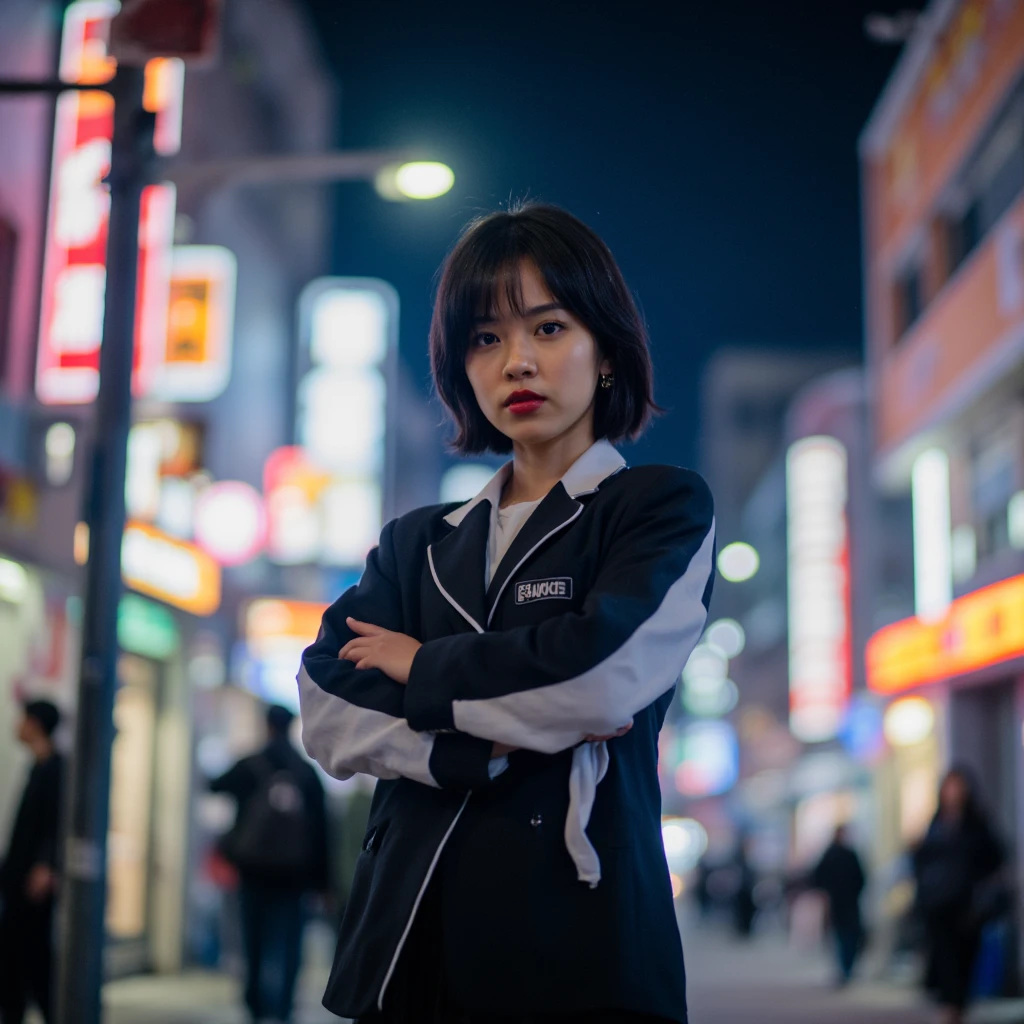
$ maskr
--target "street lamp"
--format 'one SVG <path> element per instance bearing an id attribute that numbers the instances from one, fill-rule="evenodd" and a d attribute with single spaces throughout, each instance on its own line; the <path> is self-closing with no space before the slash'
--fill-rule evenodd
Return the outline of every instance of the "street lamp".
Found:
<path id="1" fill-rule="evenodd" d="M 382 168 L 375 177 L 374 184 L 379 196 L 392 201 L 435 199 L 445 194 L 453 187 L 455 179 L 454 173 L 450 167 L 443 163 L 431 161 L 412 161 L 404 163 L 390 164 Z"/>

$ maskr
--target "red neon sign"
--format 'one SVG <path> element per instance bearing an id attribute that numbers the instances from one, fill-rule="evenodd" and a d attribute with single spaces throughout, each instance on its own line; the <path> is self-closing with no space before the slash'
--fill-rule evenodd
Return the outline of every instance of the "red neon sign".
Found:
<path id="1" fill-rule="evenodd" d="M 97 395 L 106 283 L 106 251 L 111 197 L 104 180 L 110 168 L 114 100 L 104 91 L 63 93 L 57 100 L 49 209 L 47 223 L 36 378 L 37 397 L 45 404 L 90 403 Z M 136 345 L 133 386 L 137 394 L 145 389 L 147 364 L 164 347 L 175 199 L 174 186 L 164 184 L 147 187 L 140 207 L 140 243 L 136 306 Z M 76 0 L 65 12 L 60 68 L 62 80 L 101 85 L 111 79 L 116 67 L 107 50 L 109 23 L 118 8 L 117 0 Z M 174 62 L 154 61 L 147 67 L 147 105 L 159 98 L 156 143 L 162 153 L 174 152 L 180 135 L 182 73 Z"/>

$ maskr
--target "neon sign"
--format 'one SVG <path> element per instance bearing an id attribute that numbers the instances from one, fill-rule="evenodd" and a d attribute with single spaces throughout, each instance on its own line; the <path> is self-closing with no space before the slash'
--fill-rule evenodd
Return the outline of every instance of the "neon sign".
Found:
<path id="1" fill-rule="evenodd" d="M 846 516 L 847 488 L 847 457 L 843 445 L 833 437 L 817 436 L 796 441 L 787 452 L 787 521 L 790 729 L 795 737 L 805 742 L 819 742 L 835 738 L 840 728 L 852 685 L 848 538 Z"/>
<path id="2" fill-rule="evenodd" d="M 104 180 L 110 169 L 113 128 L 113 99 L 106 91 L 65 91 L 57 98 L 52 166 L 41 297 L 40 324 L 35 391 L 43 404 L 83 404 L 95 400 L 99 382 L 99 352 L 103 330 L 110 195 Z M 175 212 L 175 189 L 169 184 L 147 186 L 141 199 L 133 387 L 136 394 L 144 392 L 149 362 L 163 345 L 169 282 L 169 256 Z M 120 8 L 116 0 L 77 0 L 65 10 L 59 72 L 63 81 L 102 85 L 111 79 L 117 67 L 106 49 L 110 21 Z M 147 64 L 145 104 L 157 113 L 154 144 L 163 156 L 176 151 L 180 137 L 183 67 L 181 62 L 158 59 Z"/>

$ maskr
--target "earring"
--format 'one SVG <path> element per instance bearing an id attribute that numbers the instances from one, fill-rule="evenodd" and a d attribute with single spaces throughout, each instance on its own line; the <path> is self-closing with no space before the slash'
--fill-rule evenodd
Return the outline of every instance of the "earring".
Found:
<path id="1" fill-rule="evenodd" d="M 603 375 L 602 373 L 599 377 L 599 384 L 602 389 L 608 390 L 613 386 L 614 378 L 614 374 Z"/>

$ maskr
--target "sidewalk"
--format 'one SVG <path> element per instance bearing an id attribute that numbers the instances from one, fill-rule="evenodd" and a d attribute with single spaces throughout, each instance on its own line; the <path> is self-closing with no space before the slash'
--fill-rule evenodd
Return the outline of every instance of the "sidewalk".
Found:
<path id="1" fill-rule="evenodd" d="M 191 970 L 175 975 L 142 975 L 109 982 L 104 988 L 104 1024 L 248 1024 L 249 1018 L 242 1004 L 241 977 L 222 972 Z M 312 925 L 307 929 L 304 945 L 303 969 L 298 984 L 293 1024 L 339 1024 L 342 1020 L 322 1008 L 321 999 L 326 985 L 335 937 L 325 925 Z"/>
<path id="2" fill-rule="evenodd" d="M 740 942 L 718 927 L 701 928 L 684 927 L 691 1024 L 933 1024 L 937 1016 L 912 986 L 874 980 L 871 961 L 864 964 L 863 978 L 839 993 L 830 987 L 833 968 L 826 949 L 804 952 L 791 948 L 784 932 L 766 929 L 749 942 Z M 110 983 L 104 989 L 105 1024 L 248 1024 L 240 999 L 240 981 L 226 974 L 191 970 L 179 975 L 134 977 Z M 338 1024 L 339 1020 L 319 1005 L 329 970 L 329 951 L 324 944 L 325 935 L 310 935 L 294 1024 Z M 976 1006 L 968 1017 L 969 1024 L 1024 1024 L 1024 999 Z"/>
<path id="3" fill-rule="evenodd" d="M 826 948 L 804 952 L 791 947 L 784 932 L 768 930 L 743 943 L 715 926 L 704 929 L 686 926 L 684 932 L 689 994 L 690 1024 L 889 1024 L 934 1024 L 936 1012 L 913 986 L 879 979 L 877 967 L 868 959 L 862 964 L 861 977 L 847 988 L 839 991 L 830 986 L 835 970 Z M 975 1006 L 968 1016 L 968 1024 L 1024 1024 L 1024 1000 L 1003 1000 Z"/>

